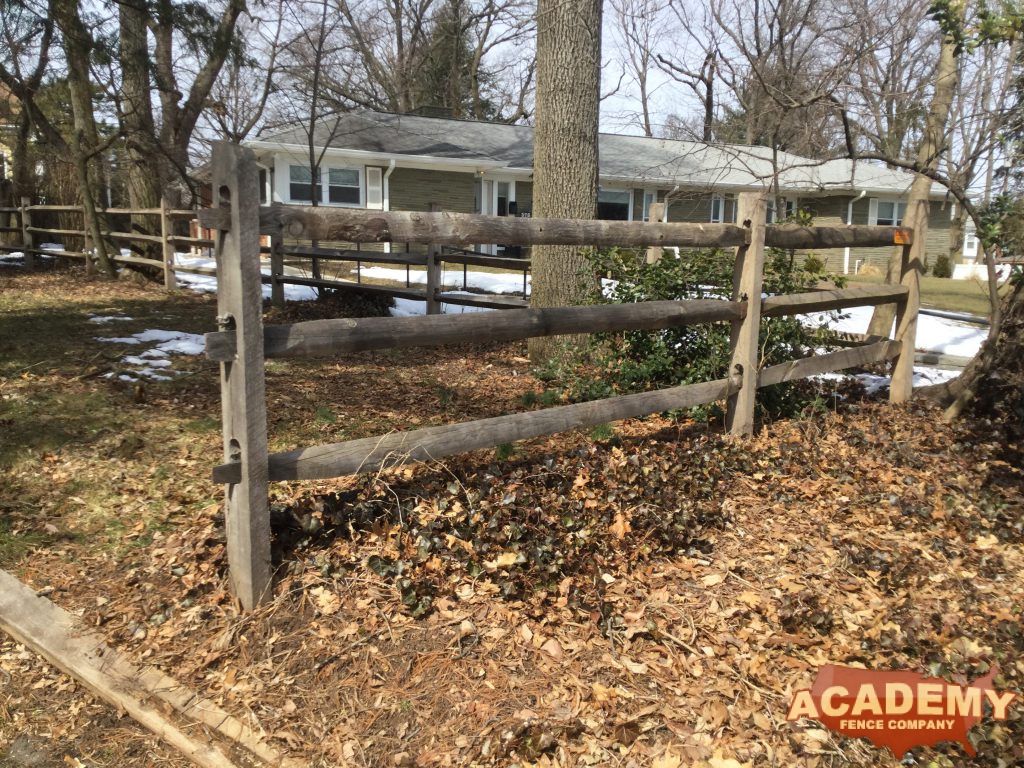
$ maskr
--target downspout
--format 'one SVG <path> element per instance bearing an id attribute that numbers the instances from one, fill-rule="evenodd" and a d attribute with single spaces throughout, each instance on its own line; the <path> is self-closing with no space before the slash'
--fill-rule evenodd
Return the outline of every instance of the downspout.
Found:
<path id="1" fill-rule="evenodd" d="M 396 166 L 396 162 L 395 158 L 391 158 L 387 169 L 383 175 L 382 190 L 382 210 L 386 212 L 390 210 L 390 188 L 389 179 Z M 384 253 L 391 253 L 391 242 L 384 242 Z"/>
<path id="2" fill-rule="evenodd" d="M 848 204 L 847 224 L 848 226 L 852 225 L 853 211 L 854 203 L 864 198 L 866 194 L 866 190 L 862 190 L 860 194 L 856 197 L 851 199 Z M 849 266 L 851 251 L 850 247 L 848 245 L 844 250 L 844 261 L 843 274 L 849 274 Z"/>

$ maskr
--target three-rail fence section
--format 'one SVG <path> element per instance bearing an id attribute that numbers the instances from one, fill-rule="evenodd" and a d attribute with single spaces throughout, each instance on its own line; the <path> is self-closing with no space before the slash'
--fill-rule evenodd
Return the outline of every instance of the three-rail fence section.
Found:
<path id="1" fill-rule="evenodd" d="M 911 396 L 926 209 L 908 211 L 905 227 L 766 225 L 766 199 L 758 193 L 739 194 L 737 225 L 514 218 L 440 212 L 393 212 L 338 208 L 259 205 L 258 168 L 251 151 L 225 142 L 214 145 L 212 207 L 188 212 L 167 208 L 119 213 L 160 216 L 163 260 L 145 259 L 145 266 L 164 269 L 167 286 L 174 286 L 175 245 L 211 247 L 216 258 L 218 331 L 206 335 L 206 355 L 220 364 L 224 456 L 212 477 L 226 486 L 225 519 L 231 584 L 247 610 L 270 598 L 272 581 L 269 482 L 331 478 L 454 455 L 563 431 L 726 400 L 726 427 L 734 436 L 753 433 L 756 389 L 834 371 L 892 360 L 890 400 L 898 404 Z M 269 358 L 329 357 L 352 352 L 635 330 L 654 330 L 715 322 L 730 322 L 731 363 L 726 378 L 592 401 L 272 453 L 268 449 L 264 361 Z M 563 244 L 595 247 L 736 249 L 732 299 L 703 299 L 586 306 L 528 307 L 522 299 L 447 294 L 440 285 L 440 265 L 445 261 L 526 271 L 528 259 L 496 257 L 471 250 L 482 242 L 524 246 Z M 766 247 L 799 249 L 895 246 L 902 247 L 901 283 L 768 296 L 761 295 Z M 758 338 L 762 318 L 885 304 L 896 304 L 895 336 L 766 367 L 760 366 Z M 271 281 L 273 302 L 284 301 L 284 284 L 369 289 L 426 301 L 427 315 L 323 320 L 264 326 L 262 283 Z M 427 268 L 425 292 L 286 275 L 282 265 L 286 256 L 371 261 Z M 85 234 L 81 231 L 32 228 L 31 213 L 41 207 L 22 205 L 18 209 L 24 244 L 3 249 L 84 258 L 83 252 L 44 250 L 33 246 L 33 234 Z M 404 244 L 405 251 L 384 252 L 283 245 L 287 241 Z M 171 235 L 171 220 L 187 214 L 213 233 L 212 239 Z M 441 303 L 472 303 L 505 311 L 439 315 Z M 270 253 L 271 275 L 261 273 L 261 253 Z M 131 233 L 110 232 L 113 241 Z"/>

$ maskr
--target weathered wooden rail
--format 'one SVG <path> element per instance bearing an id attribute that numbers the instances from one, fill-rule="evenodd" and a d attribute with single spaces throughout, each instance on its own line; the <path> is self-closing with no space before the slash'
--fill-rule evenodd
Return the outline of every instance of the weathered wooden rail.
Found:
<path id="1" fill-rule="evenodd" d="M 529 260 L 498 257 L 453 249 L 449 252 L 417 253 L 388 252 L 342 247 L 317 247 L 307 244 L 285 244 L 284 237 L 272 236 L 269 245 L 261 245 L 260 252 L 270 258 L 270 272 L 263 281 L 271 286 L 272 303 L 283 306 L 285 285 L 293 285 L 344 291 L 355 291 L 426 302 L 428 314 L 439 314 L 442 304 L 457 304 L 480 308 L 514 308 L 526 305 L 525 299 L 484 293 L 469 295 L 443 291 L 441 275 L 443 263 L 463 264 L 463 286 L 465 290 L 466 264 L 522 271 L 525 297 Z M 165 203 L 161 208 L 145 209 L 111 208 L 100 210 L 104 217 L 151 217 L 152 232 L 105 230 L 101 235 L 109 242 L 158 244 L 161 248 L 160 259 L 115 251 L 108 255 L 114 263 L 144 266 L 162 271 L 165 289 L 177 288 L 177 273 L 216 276 L 216 271 L 208 267 L 180 264 L 175 261 L 175 246 L 212 249 L 216 243 L 213 239 L 174 234 L 174 220 L 197 218 L 197 211 L 174 209 Z M 84 214 L 80 205 L 33 205 L 23 198 L 21 206 L 0 208 L 0 215 L 16 214 L 17 226 L 0 226 L 0 233 L 20 234 L 20 243 L 0 243 L 0 252 L 24 252 L 26 266 L 32 267 L 37 256 L 58 257 L 84 261 L 88 272 L 96 268 L 90 246 L 90 233 L 83 227 L 38 227 L 33 220 L 43 214 Z M 359 267 L 364 263 L 406 266 L 406 287 L 367 283 L 362 280 Z M 332 279 L 319 276 L 320 261 L 355 263 L 355 280 Z M 287 259 L 311 260 L 315 266 L 311 276 L 287 274 L 284 268 Z M 43 248 L 39 245 L 44 237 L 77 239 L 82 248 Z M 422 289 L 410 287 L 410 267 L 425 268 L 428 284 Z"/>
<path id="2" fill-rule="evenodd" d="M 910 397 L 918 299 L 917 283 L 924 232 L 886 227 L 767 227 L 765 198 L 751 193 L 739 195 L 739 225 L 515 219 L 446 213 L 396 213 L 324 208 L 259 208 L 255 159 L 250 151 L 220 142 L 213 153 L 214 207 L 199 213 L 203 225 L 214 230 L 218 273 L 218 331 L 207 335 L 207 355 L 221 364 L 224 461 L 212 470 L 215 481 L 226 484 L 226 522 L 232 586 L 246 609 L 269 597 L 271 581 L 268 482 L 328 478 L 446 456 L 546 434 L 726 399 L 728 430 L 735 435 L 749 435 L 754 429 L 754 400 L 757 388 L 840 369 L 895 360 L 890 399 L 900 403 Z M 723 379 L 503 416 L 269 454 L 263 365 L 266 358 L 326 357 L 358 351 L 431 346 L 464 342 L 502 341 L 602 331 L 653 330 L 710 322 L 731 323 L 731 366 Z M 528 246 L 551 243 L 587 245 L 717 247 L 736 248 L 732 300 L 690 300 L 579 307 L 520 308 L 501 312 L 395 318 L 340 319 L 266 326 L 262 324 L 259 236 L 267 232 L 280 244 L 284 234 L 357 243 L 386 242 L 426 245 L 428 263 L 436 261 L 442 246 L 462 247 L 483 241 Z M 903 246 L 903 284 L 850 288 L 762 298 L 762 277 L 766 247 Z M 868 344 L 761 368 L 758 342 L 761 318 L 884 303 L 897 303 L 897 331 L 894 339 L 877 339 Z"/>

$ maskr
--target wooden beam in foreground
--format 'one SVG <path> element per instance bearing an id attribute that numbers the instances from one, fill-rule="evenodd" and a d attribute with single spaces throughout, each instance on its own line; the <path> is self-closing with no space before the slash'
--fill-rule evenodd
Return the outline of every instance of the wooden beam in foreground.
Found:
<path id="1" fill-rule="evenodd" d="M 89 631 L 79 620 L 4 571 L 0 571 L 0 628 L 16 640 L 83 685 L 100 698 L 129 715 L 195 764 L 204 768 L 233 768 L 236 764 L 213 742 L 204 735 L 203 728 L 208 728 L 244 748 L 267 765 L 277 768 L 300 768 L 303 763 L 285 756 L 261 741 L 251 729 L 216 705 L 154 668 L 139 668 L 127 661 L 98 635 Z M 167 713 L 171 708 L 180 715 L 181 724 L 174 722 Z"/>
<path id="2" fill-rule="evenodd" d="M 508 245 L 576 244 L 600 247 L 623 246 L 733 247 L 744 243 L 748 234 L 744 228 L 731 224 L 659 223 L 595 220 L 544 219 L 490 216 L 442 212 L 389 212 L 276 204 L 261 208 L 261 229 L 268 231 L 281 227 L 285 236 L 290 238 L 360 243 L 391 242 L 464 246 L 485 243 L 502 243 Z M 204 226 L 215 228 L 225 214 L 218 209 L 203 209 L 199 217 Z"/>
<path id="3" fill-rule="evenodd" d="M 405 348 L 485 341 L 510 341 L 534 337 L 630 330 L 652 330 L 743 318 L 744 303 L 704 299 L 684 301 L 657 301 L 640 303 L 508 310 L 497 312 L 391 318 L 337 319 L 266 326 L 264 330 L 264 355 L 268 358 L 332 355 L 389 348 Z M 223 362 L 233 359 L 235 352 L 235 335 L 231 330 L 206 334 L 206 354 L 210 359 Z"/>
<path id="4" fill-rule="evenodd" d="M 723 379 L 715 381 L 685 385 L 659 390 L 455 424 L 427 428 L 273 454 L 269 458 L 270 480 L 293 480 L 322 479 L 367 472 L 411 462 L 426 461 L 530 438 L 681 408 L 687 408 L 723 399 L 738 389 L 738 382 Z M 214 482 L 234 482 L 237 465 L 225 464 L 214 468 Z"/>
<path id="5" fill-rule="evenodd" d="M 914 232 L 911 228 L 861 225 L 827 226 L 813 226 L 807 227 L 794 224 L 782 224 L 766 226 L 765 243 L 767 247 L 794 249 L 860 247 L 881 247 L 908 244 L 913 241 Z"/>

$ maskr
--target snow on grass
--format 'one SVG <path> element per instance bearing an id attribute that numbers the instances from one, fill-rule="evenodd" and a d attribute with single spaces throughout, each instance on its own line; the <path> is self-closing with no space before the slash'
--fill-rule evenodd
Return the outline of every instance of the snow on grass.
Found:
<path id="1" fill-rule="evenodd" d="M 123 315 L 111 315 L 109 316 L 93 315 L 88 316 L 88 322 L 96 324 L 104 324 L 119 321 L 131 321 L 133 318 Z"/>
<path id="2" fill-rule="evenodd" d="M 217 293 L 217 278 L 212 275 L 193 274 L 178 272 L 176 276 L 178 283 L 198 293 Z M 213 258 L 197 257 L 182 253 L 175 253 L 175 265 L 186 267 L 216 269 L 216 263 Z M 285 300 L 294 301 L 313 300 L 317 298 L 316 290 L 312 287 L 304 286 L 284 285 Z M 270 284 L 263 284 L 262 289 L 263 298 L 267 299 L 271 298 L 271 288 Z M 270 265 L 264 265 L 261 270 L 264 275 L 270 275 Z"/>
<path id="3" fill-rule="evenodd" d="M 918 319 L 916 342 L 916 350 L 957 356 L 972 357 L 977 353 L 988 334 L 988 328 L 968 324 L 954 320 L 922 314 Z M 806 321 L 816 325 L 825 322 L 834 330 L 841 332 L 856 333 L 866 333 L 873 311 L 873 307 L 858 307 L 844 310 L 837 319 L 829 317 L 835 313 L 821 313 L 800 316 Z"/>
<path id="4" fill-rule="evenodd" d="M 131 382 L 146 379 L 157 381 L 169 381 L 174 379 L 173 361 L 167 358 L 171 355 L 198 355 L 204 351 L 204 340 L 201 335 L 184 332 L 159 329 L 148 329 L 138 333 L 123 337 L 95 337 L 98 341 L 136 346 L 147 344 L 154 344 L 150 349 L 122 357 L 120 363 L 131 368 L 116 375 L 119 380 Z M 113 378 L 115 373 L 107 373 L 107 378 Z"/>
<path id="5" fill-rule="evenodd" d="M 470 271 L 465 274 L 465 286 L 495 294 L 523 294 L 523 273 L 494 273 Z M 384 279 L 404 283 L 407 276 L 406 269 L 383 267 L 360 267 L 360 275 L 364 278 Z M 463 286 L 463 271 L 450 269 L 443 272 L 441 285 L 460 288 Z M 408 278 L 411 284 L 425 284 L 427 279 L 426 271 L 409 271 Z M 527 275 L 527 296 L 530 291 L 530 277 Z"/>

